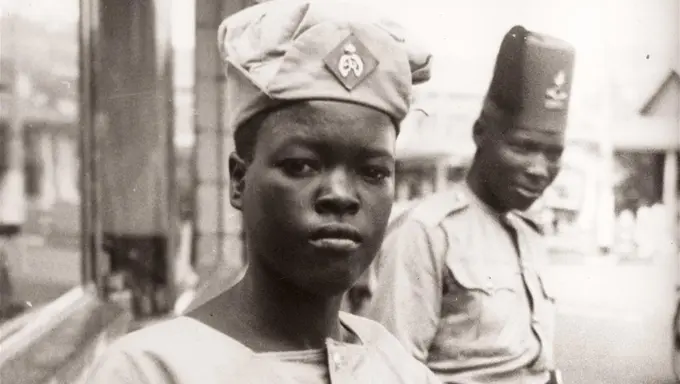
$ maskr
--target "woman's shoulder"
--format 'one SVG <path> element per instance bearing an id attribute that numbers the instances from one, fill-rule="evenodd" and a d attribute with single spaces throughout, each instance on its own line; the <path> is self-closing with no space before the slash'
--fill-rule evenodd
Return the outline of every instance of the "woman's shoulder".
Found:
<path id="1" fill-rule="evenodd" d="M 197 382 L 208 383 L 218 382 L 205 375 L 229 374 L 229 369 L 235 369 L 251 358 L 253 352 L 230 337 L 211 328 L 196 320 L 186 317 L 179 317 L 152 325 L 126 335 L 115 341 L 99 359 L 90 377 L 91 383 L 121 383 L 132 382 L 160 384 Z"/>
<path id="2" fill-rule="evenodd" d="M 398 340 L 382 325 L 372 320 L 345 312 L 340 312 L 340 320 L 352 331 L 358 336 L 364 346 L 376 353 L 369 354 L 376 360 L 372 360 L 390 369 L 390 374 L 394 374 L 405 382 L 439 383 L 433 373 L 423 364 L 416 359 L 406 351 Z"/>
<path id="3" fill-rule="evenodd" d="M 371 345 L 380 342 L 387 341 L 391 336 L 387 330 L 379 323 L 367 318 L 352 314 L 352 313 L 341 311 L 339 315 L 341 322 L 348 328 L 357 335 L 363 344 Z"/>
<path id="4" fill-rule="evenodd" d="M 340 319 L 342 323 L 358 336 L 362 343 L 367 345 L 391 348 L 396 346 L 399 350 L 403 349 L 399 341 L 381 324 L 371 319 L 345 312 L 340 312 Z"/>

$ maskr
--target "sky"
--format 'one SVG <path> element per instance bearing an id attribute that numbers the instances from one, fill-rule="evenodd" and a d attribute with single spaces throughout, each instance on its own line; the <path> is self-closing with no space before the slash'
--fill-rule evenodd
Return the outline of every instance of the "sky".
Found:
<path id="1" fill-rule="evenodd" d="M 672 68 L 680 71 L 680 0 L 448 0 L 418 0 L 413 2 L 381 0 L 368 0 L 410 29 L 434 54 L 433 79 L 423 87 L 441 93 L 462 93 L 478 96 L 480 103 L 490 81 L 498 48 L 505 32 L 517 23 L 529 29 L 564 39 L 575 47 L 576 59 L 570 111 L 574 134 L 598 125 L 599 118 L 606 118 L 610 115 L 626 116 L 635 114 Z M 441 140 L 435 139 L 426 146 L 435 146 Z M 450 103 L 444 108 L 450 110 Z"/>
<path id="2" fill-rule="evenodd" d="M 479 92 L 480 78 L 490 77 L 496 52 L 504 33 L 514 24 L 521 24 L 530 29 L 565 39 L 575 46 L 577 56 L 576 75 L 581 78 L 580 82 L 592 85 L 607 76 L 621 76 L 623 82 L 635 82 L 637 77 L 652 76 L 651 72 L 666 71 L 673 65 L 677 66 L 680 46 L 679 0 L 477 0 L 473 1 L 419 0 L 415 2 L 398 2 L 386 0 L 369 0 L 376 5 L 393 14 L 394 18 L 404 24 L 429 45 L 435 56 L 435 85 L 446 86 L 442 83 L 456 83 L 458 88 Z"/>
<path id="3" fill-rule="evenodd" d="M 483 94 L 491 75 L 497 50 L 504 33 L 514 24 L 521 24 L 530 29 L 565 39 L 574 45 L 577 53 L 575 73 L 574 95 L 587 103 L 614 88 L 623 102 L 632 105 L 641 103 L 654 89 L 671 68 L 680 69 L 680 0 L 389 0 L 362 0 L 406 27 L 417 39 L 430 48 L 434 55 L 433 79 L 424 87 L 445 92 L 455 88 L 458 93 Z M 194 0 L 173 0 L 173 37 L 176 46 L 183 50 L 193 48 Z"/>
<path id="4" fill-rule="evenodd" d="M 573 44 L 576 50 L 575 82 L 572 90 L 575 104 L 589 105 L 594 100 L 602 100 L 607 93 L 629 109 L 639 106 L 655 89 L 670 69 L 680 70 L 680 0 L 371 0 L 361 0 L 388 15 L 409 29 L 417 39 L 430 48 L 434 55 L 433 79 L 424 87 L 440 91 L 480 95 L 485 92 L 491 75 L 497 50 L 504 33 L 514 24 L 521 24 L 529 29 L 563 38 Z M 166 0 L 172 2 L 172 40 L 179 52 L 176 77 L 185 85 L 193 76 L 193 63 L 181 61 L 191 60 L 191 55 L 184 54 L 194 47 L 195 0 Z M 0 12 L 19 12 L 26 17 L 54 24 L 75 23 L 78 17 L 78 0 L 0 0 Z"/>
<path id="5" fill-rule="evenodd" d="M 671 67 L 680 68 L 680 0 L 409 0 L 361 0 L 404 25 L 433 51 L 435 58 L 434 80 L 430 86 L 447 87 L 453 84 L 463 92 L 480 92 L 480 84 L 486 83 L 492 69 L 496 51 L 504 33 L 514 24 L 522 24 L 528 28 L 560 37 L 572 43 L 577 49 L 577 75 L 587 87 L 597 88 L 596 83 L 604 77 L 614 77 L 616 82 L 633 84 L 636 91 L 644 83 L 649 83 L 654 76 L 659 77 Z M 79 0 L 0 0 L 0 12 L 18 12 L 33 19 L 56 23 L 77 22 Z M 172 2 L 172 36 L 174 44 L 181 50 L 191 49 L 194 45 L 193 30 L 195 0 L 166 0 Z"/>

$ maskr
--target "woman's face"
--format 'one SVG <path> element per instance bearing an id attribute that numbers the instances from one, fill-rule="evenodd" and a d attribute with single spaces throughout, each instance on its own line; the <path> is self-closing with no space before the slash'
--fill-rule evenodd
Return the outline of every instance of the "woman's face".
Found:
<path id="1" fill-rule="evenodd" d="M 348 289 L 371 263 L 381 244 L 392 205 L 394 189 L 395 145 L 396 136 L 395 127 L 388 116 L 376 110 L 359 105 L 330 101 L 311 101 L 294 104 L 273 112 L 266 117 L 259 129 L 252 162 L 247 164 L 233 155 L 231 160 L 232 204 L 243 212 L 248 251 L 252 267 L 262 268 L 270 277 L 281 279 L 309 292 L 321 295 L 337 295 Z"/>

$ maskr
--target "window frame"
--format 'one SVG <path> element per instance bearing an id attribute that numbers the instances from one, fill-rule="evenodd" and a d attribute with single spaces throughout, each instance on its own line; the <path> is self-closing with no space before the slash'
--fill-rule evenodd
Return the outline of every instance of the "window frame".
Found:
<path id="1" fill-rule="evenodd" d="M 79 0 L 78 39 L 78 66 L 79 108 L 76 123 L 78 127 L 78 159 L 80 163 L 78 174 L 79 178 L 78 187 L 80 194 L 80 283 L 54 300 L 38 308 L 26 312 L 0 325 L 0 370 L 4 369 L 5 364 L 25 352 L 48 335 L 60 325 L 69 320 L 70 316 L 90 303 L 105 298 L 105 256 L 101 250 L 101 228 L 98 215 L 99 207 L 95 142 L 95 124 L 93 98 L 93 91 L 90 85 L 95 69 L 94 55 L 96 48 L 96 27 L 95 18 L 98 0 Z M 3 86 L 1 90 L 6 91 L 11 86 Z"/>

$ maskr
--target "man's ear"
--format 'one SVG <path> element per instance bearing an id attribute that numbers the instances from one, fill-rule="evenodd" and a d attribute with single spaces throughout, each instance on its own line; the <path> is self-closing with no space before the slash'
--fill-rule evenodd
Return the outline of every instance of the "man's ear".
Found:
<path id="1" fill-rule="evenodd" d="M 473 130 L 473 140 L 477 148 L 481 148 L 487 139 L 488 133 L 488 129 L 486 125 L 478 120 L 474 123 Z"/>
<path id="2" fill-rule="evenodd" d="M 247 167 L 247 163 L 234 152 L 232 152 L 229 157 L 229 173 L 230 177 L 229 190 L 230 204 L 236 209 L 241 210 L 243 202 L 243 194 L 245 187 L 245 178 Z"/>

